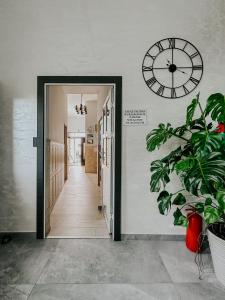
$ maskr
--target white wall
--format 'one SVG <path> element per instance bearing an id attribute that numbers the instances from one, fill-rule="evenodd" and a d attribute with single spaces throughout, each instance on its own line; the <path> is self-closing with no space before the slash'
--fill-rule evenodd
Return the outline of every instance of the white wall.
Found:
<path id="1" fill-rule="evenodd" d="M 85 117 L 83 116 L 69 116 L 68 119 L 68 132 L 85 132 Z"/>
<path id="2" fill-rule="evenodd" d="M 146 86 L 142 78 L 141 65 L 144 54 L 151 45 L 162 38 L 174 36 L 189 40 L 200 50 L 204 61 L 204 75 L 197 91 L 201 90 L 201 97 L 204 101 L 208 95 L 216 91 L 224 92 L 225 72 L 225 15 L 224 0 L 141 0 L 137 1 L 125 0 L 75 0 L 19 0 L 1 0 L 0 5 L 0 34 L 1 38 L 0 57 L 0 95 L 1 101 L 0 130 L 1 144 L 0 148 L 1 190 L 0 230 L 35 231 L 36 201 L 36 149 L 32 147 L 32 137 L 36 135 L 36 75 L 123 75 L 123 108 L 146 108 L 148 112 L 148 125 L 143 127 L 123 127 L 122 206 L 122 233 L 163 233 L 167 234 L 182 233 L 182 229 L 172 227 L 172 218 L 159 215 L 156 202 L 156 195 L 149 192 L 149 166 L 151 161 L 159 156 L 162 152 L 167 153 L 169 149 L 151 154 L 145 150 L 145 135 L 160 122 L 170 122 L 177 126 L 184 118 L 184 109 L 195 93 L 177 100 L 165 100 L 152 93 Z"/>

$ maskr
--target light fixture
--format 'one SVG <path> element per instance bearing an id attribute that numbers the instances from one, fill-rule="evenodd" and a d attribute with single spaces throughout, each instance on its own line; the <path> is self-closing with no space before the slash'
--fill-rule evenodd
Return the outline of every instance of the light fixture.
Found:
<path id="1" fill-rule="evenodd" d="M 83 95 L 81 93 L 81 102 L 79 106 L 77 105 L 76 104 L 75 109 L 76 113 L 82 115 L 87 114 L 87 109 L 86 105 L 83 105 L 82 102 Z"/>

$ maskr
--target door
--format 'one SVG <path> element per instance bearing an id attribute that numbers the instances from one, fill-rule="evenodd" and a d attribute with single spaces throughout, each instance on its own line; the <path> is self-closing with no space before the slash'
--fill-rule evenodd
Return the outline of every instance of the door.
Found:
<path id="1" fill-rule="evenodd" d="M 113 233 L 114 223 L 113 212 L 114 204 L 113 206 L 114 192 L 113 194 L 114 186 L 114 137 L 113 133 L 114 129 L 114 113 L 113 88 L 111 88 L 103 108 L 103 151 L 102 174 L 102 185 L 103 207 L 103 211 L 107 225 L 109 233 Z"/>
<path id="2" fill-rule="evenodd" d="M 103 134 L 103 119 L 101 116 L 101 118 L 98 122 L 98 186 L 101 186 L 102 174 L 101 175 L 102 167 L 102 150 L 103 144 L 102 140 Z"/>
<path id="3" fill-rule="evenodd" d="M 112 90 L 113 96 L 113 105 L 111 102 L 111 118 L 114 112 L 115 123 L 113 119 L 112 122 L 113 126 L 111 138 L 112 155 L 114 155 L 114 162 L 110 164 L 114 166 L 114 171 L 113 184 L 111 184 L 111 189 L 114 188 L 111 194 L 114 198 L 109 205 L 113 205 L 114 219 L 112 214 L 109 219 L 109 210 L 106 210 L 109 220 L 113 220 L 113 230 L 111 229 L 113 240 L 117 241 L 121 240 L 121 148 L 122 126 L 121 118 L 122 116 L 122 76 L 37 76 L 37 136 L 33 139 L 34 147 L 37 147 L 37 207 L 36 211 L 37 229 L 37 238 L 45 238 L 49 230 L 49 198 L 47 198 L 49 185 L 46 181 L 49 177 L 46 168 L 48 161 L 49 146 L 46 137 L 47 128 L 46 127 L 46 117 L 48 109 L 46 105 L 46 99 L 48 96 L 47 86 L 52 85 L 62 85 L 66 84 L 81 85 L 112 85 L 116 88 Z"/>
<path id="4" fill-rule="evenodd" d="M 65 182 L 68 178 L 68 165 L 67 160 L 68 156 L 67 149 L 68 149 L 67 144 L 67 127 L 68 126 L 64 125 L 64 180 Z"/>
<path id="5" fill-rule="evenodd" d="M 79 133 L 70 132 L 68 136 L 68 142 L 67 151 L 68 155 L 67 157 L 68 161 L 68 165 L 72 166 L 77 165 L 83 165 L 85 164 L 84 151 L 85 138 L 77 136 Z"/>

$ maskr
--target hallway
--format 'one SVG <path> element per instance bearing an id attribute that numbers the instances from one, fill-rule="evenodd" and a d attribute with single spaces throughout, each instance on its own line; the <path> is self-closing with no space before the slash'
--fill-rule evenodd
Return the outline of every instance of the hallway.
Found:
<path id="1" fill-rule="evenodd" d="M 50 221 L 51 223 L 51 230 L 48 237 L 62 237 L 85 238 L 109 238 L 109 236 L 104 217 L 101 212 L 99 212 L 98 208 L 100 196 L 100 189 L 97 185 L 97 174 L 85 173 L 84 166 L 70 166 L 68 179 L 65 184 L 52 212 Z"/>

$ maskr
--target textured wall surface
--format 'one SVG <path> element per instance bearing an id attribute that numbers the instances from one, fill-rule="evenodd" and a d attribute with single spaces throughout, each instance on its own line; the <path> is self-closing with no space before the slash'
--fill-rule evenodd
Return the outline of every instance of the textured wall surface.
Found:
<path id="1" fill-rule="evenodd" d="M 142 78 L 141 65 L 144 54 L 151 45 L 160 39 L 173 36 L 187 39 L 197 47 L 203 56 L 205 70 L 202 81 L 197 90 L 201 92 L 202 99 L 216 91 L 224 92 L 225 70 L 225 0 L 157 0 L 131 0 L 22 0 L 0 0 L 0 104 L 0 180 L 1 184 L 0 195 L 0 230 L 27 231 L 35 231 L 36 203 L 36 149 L 32 147 L 32 137 L 36 135 L 36 75 L 123 75 L 123 108 L 146 108 L 148 113 L 148 125 L 141 127 L 123 127 L 122 233 L 166 233 L 170 234 L 183 233 L 182 229 L 173 227 L 171 217 L 163 217 L 157 212 L 156 195 L 149 193 L 149 162 L 157 157 L 161 153 L 167 153 L 172 144 L 158 152 L 151 154 L 145 151 L 145 137 L 147 132 L 162 121 L 178 124 L 184 117 L 184 109 L 195 93 L 177 100 L 165 100 L 149 91 Z"/>

